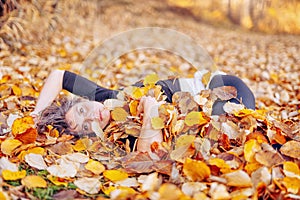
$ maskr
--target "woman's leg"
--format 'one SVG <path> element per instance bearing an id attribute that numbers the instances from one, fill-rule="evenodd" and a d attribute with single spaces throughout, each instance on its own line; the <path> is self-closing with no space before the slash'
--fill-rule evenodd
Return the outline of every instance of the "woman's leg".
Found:
<path id="1" fill-rule="evenodd" d="M 245 108 L 253 109 L 254 111 L 255 107 L 255 98 L 252 92 L 249 88 L 242 80 L 235 76 L 229 75 L 215 75 L 210 82 L 209 87 L 209 89 L 211 89 L 223 86 L 232 86 L 236 88 L 237 92 L 237 99 L 233 99 L 229 100 L 231 102 L 238 103 L 243 102 L 241 103 L 247 107 Z M 217 100 L 214 104 L 212 114 L 215 115 L 219 115 L 225 113 L 224 109 L 223 108 L 224 104 L 228 101 L 225 101 Z"/>

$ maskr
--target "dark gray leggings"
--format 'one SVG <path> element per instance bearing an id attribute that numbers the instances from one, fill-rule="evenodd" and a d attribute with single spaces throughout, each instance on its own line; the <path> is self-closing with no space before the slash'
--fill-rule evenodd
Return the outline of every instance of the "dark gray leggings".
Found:
<path id="1" fill-rule="evenodd" d="M 255 98 L 252 92 L 249 88 L 242 80 L 235 76 L 229 75 L 217 75 L 215 76 L 214 76 L 209 85 L 210 90 L 211 89 L 223 86 L 231 86 L 235 87 L 237 91 L 237 99 L 233 99 L 230 100 L 230 102 L 239 103 L 241 103 L 237 100 L 238 98 L 247 108 L 255 110 Z M 225 113 L 223 109 L 224 104 L 228 101 L 224 101 L 218 100 L 214 103 L 212 114 L 215 115 L 219 115 Z"/>

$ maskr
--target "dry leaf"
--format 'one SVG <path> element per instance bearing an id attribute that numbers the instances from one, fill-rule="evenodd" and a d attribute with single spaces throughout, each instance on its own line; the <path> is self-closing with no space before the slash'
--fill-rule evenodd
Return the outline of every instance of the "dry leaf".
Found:
<path id="1" fill-rule="evenodd" d="M 22 179 L 21 181 L 22 185 L 28 188 L 37 188 L 37 187 L 41 188 L 45 188 L 47 187 L 47 183 L 43 178 L 39 176 L 31 175 L 32 176 L 27 176 Z"/>
<path id="2" fill-rule="evenodd" d="M 92 172 L 97 175 L 101 174 L 105 169 L 105 166 L 99 162 L 94 160 L 90 159 L 86 165 L 85 166 L 86 169 Z"/>
<path id="3" fill-rule="evenodd" d="M 74 177 L 77 173 L 77 171 L 76 167 L 72 164 L 63 164 L 57 165 L 55 164 L 48 167 L 47 170 L 52 176 L 54 176 L 62 178 Z"/>
<path id="4" fill-rule="evenodd" d="M 173 160 L 180 162 L 184 162 L 185 160 L 185 158 L 190 157 L 194 154 L 195 150 L 194 145 L 195 136 L 191 135 L 182 135 L 176 140 L 175 149 L 171 152 L 170 157 Z"/>
<path id="5" fill-rule="evenodd" d="M 89 138 L 82 138 L 78 140 L 75 142 L 75 146 L 74 144 L 73 147 L 74 150 L 80 152 L 78 151 L 83 151 L 88 149 L 89 146 L 91 146 L 92 142 Z"/>
<path id="6" fill-rule="evenodd" d="M 63 155 L 68 154 L 73 152 L 73 148 L 71 144 L 67 142 L 60 142 L 58 143 L 53 145 L 48 149 L 50 150 L 56 154 L 61 155 Z"/>
<path id="7" fill-rule="evenodd" d="M 156 74 L 151 74 L 147 75 L 144 79 L 144 81 L 143 84 L 146 85 L 154 85 L 159 79 L 158 75 Z"/>
<path id="8" fill-rule="evenodd" d="M 78 179 L 74 181 L 74 184 L 80 189 L 88 193 L 89 194 L 97 194 L 99 192 L 101 185 L 101 184 L 98 178 L 92 178 L 84 177 L 79 179 Z"/>
<path id="9" fill-rule="evenodd" d="M 210 168 L 204 162 L 195 160 L 188 158 L 187 158 L 183 166 L 183 172 L 187 178 L 193 181 L 201 181 L 204 179 L 209 177 L 210 175 Z"/>
<path id="10" fill-rule="evenodd" d="M 139 185 L 139 184 L 136 178 L 132 177 L 134 178 L 127 178 L 123 180 L 119 181 L 116 181 L 115 184 L 119 186 L 126 187 L 138 187 Z"/>
<path id="11" fill-rule="evenodd" d="M 156 130 L 160 129 L 163 129 L 165 126 L 163 119 L 162 119 L 159 117 L 152 117 L 151 120 L 151 124 L 153 129 L 158 129 Z"/>
<path id="12" fill-rule="evenodd" d="M 296 141 L 292 141 L 294 140 L 290 141 L 286 142 L 288 143 L 282 144 L 284 145 L 280 148 L 280 152 L 285 155 L 288 156 L 292 157 L 293 158 L 297 158 L 297 160 L 300 156 L 300 142 Z"/>
<path id="13" fill-rule="evenodd" d="M 13 172 L 19 171 L 18 170 L 18 168 L 16 164 L 9 161 L 8 158 L 4 157 L 0 158 L 0 174 L 2 170 L 9 170 Z"/>
<path id="14" fill-rule="evenodd" d="M 12 180 L 12 181 L 21 179 L 25 177 L 26 176 L 26 172 L 25 170 L 17 171 L 12 171 L 5 169 L 6 170 L 2 170 L 2 176 L 4 180 Z"/>
<path id="15" fill-rule="evenodd" d="M 128 114 L 123 108 L 119 107 L 115 108 L 113 111 L 112 109 L 111 115 L 113 120 L 121 122 L 122 121 L 126 121 Z"/>
<path id="16" fill-rule="evenodd" d="M 267 167 L 264 166 L 259 168 L 251 174 L 251 179 L 254 187 L 257 188 L 257 186 L 261 184 L 262 183 L 266 185 L 267 187 L 271 182 L 272 177 L 270 172 Z"/>
<path id="17" fill-rule="evenodd" d="M 237 89 L 235 87 L 231 86 L 223 86 L 221 87 L 213 88 L 212 93 L 218 97 L 220 99 L 224 101 L 226 101 L 237 97 Z"/>
<path id="18" fill-rule="evenodd" d="M 286 176 L 291 177 L 295 177 L 300 179 L 300 171 L 299 167 L 296 163 L 289 161 L 287 161 L 283 163 L 283 171 Z"/>
<path id="19" fill-rule="evenodd" d="M 119 170 L 106 170 L 103 172 L 103 176 L 111 181 L 115 182 L 116 181 L 120 181 L 125 179 L 128 178 L 128 174 L 126 172 Z"/>
<path id="20" fill-rule="evenodd" d="M 51 175 L 47 175 L 47 179 L 49 180 L 54 184 L 58 186 L 62 185 L 63 186 L 67 187 L 68 185 L 68 183 L 64 181 L 61 180 L 65 180 Z"/>
<path id="21" fill-rule="evenodd" d="M 103 139 L 105 139 L 103 130 L 102 130 L 98 121 L 93 121 L 92 124 L 92 129 L 97 136 L 103 141 L 105 140 Z"/>
<path id="22" fill-rule="evenodd" d="M 227 173 L 231 172 L 231 168 L 223 159 L 217 158 L 212 158 L 208 160 L 209 165 L 213 165 L 218 167 L 222 173 Z"/>
<path id="23" fill-rule="evenodd" d="M 161 179 L 158 177 L 158 173 L 157 172 L 153 172 L 155 173 L 152 173 L 148 175 L 141 175 L 138 180 L 138 182 L 142 184 L 141 186 L 141 190 L 145 192 L 146 191 L 150 191 L 148 192 L 154 191 L 158 189 L 161 183 Z"/>
<path id="24" fill-rule="evenodd" d="M 118 107 L 123 107 L 126 103 L 127 102 L 117 99 L 108 99 L 103 102 L 103 103 L 106 108 L 110 110 L 113 110 Z"/>
<path id="25" fill-rule="evenodd" d="M 26 155 L 25 156 L 25 161 L 28 162 L 26 163 L 32 167 L 36 168 L 40 170 L 44 170 L 48 167 L 47 166 L 44 160 L 42 155 L 38 154 L 30 153 Z"/>
<path id="26" fill-rule="evenodd" d="M 205 183 L 199 182 L 187 182 L 183 184 L 181 189 L 184 194 L 192 197 L 193 196 L 199 192 L 203 191 L 208 189 L 207 185 Z"/>
<path id="27" fill-rule="evenodd" d="M 89 157 L 86 155 L 82 153 L 76 152 L 77 153 L 68 154 L 63 156 L 62 158 L 64 158 L 70 161 L 76 162 L 79 163 L 85 163 L 89 161 Z"/>
<path id="28" fill-rule="evenodd" d="M 45 153 L 45 149 L 41 147 L 36 147 L 29 149 L 26 151 L 21 151 L 21 152 L 18 156 L 18 158 L 22 161 L 24 160 L 26 155 L 31 153 L 36 154 L 44 155 Z"/>
<path id="29" fill-rule="evenodd" d="M 208 121 L 205 117 L 205 116 L 203 112 L 193 111 L 189 113 L 188 113 L 185 118 L 185 124 L 189 126 L 198 125 L 202 125 L 207 123 Z"/>
<path id="30" fill-rule="evenodd" d="M 233 172 L 225 174 L 222 176 L 227 180 L 227 184 L 228 186 L 243 187 L 251 187 L 252 185 L 251 179 L 247 173 L 245 171 L 241 170 L 238 170 Z"/>
<path id="31" fill-rule="evenodd" d="M 13 151 L 17 148 L 22 145 L 22 142 L 16 139 L 8 139 L 4 140 L 1 144 L 1 149 L 2 153 L 3 153 L 7 155 L 11 155 Z"/>
<path id="32" fill-rule="evenodd" d="M 209 192 L 209 193 L 213 200 L 214 199 L 230 199 L 230 195 L 227 190 L 226 186 L 222 184 L 218 184 L 217 182 L 213 182 L 211 185 Z"/>
<path id="33" fill-rule="evenodd" d="M 249 162 L 255 162 L 255 155 L 257 152 L 261 150 L 261 146 L 259 144 L 256 140 L 250 139 L 252 140 L 247 141 L 244 146 L 244 156 L 246 161 Z"/>
<path id="34" fill-rule="evenodd" d="M 159 195 L 159 199 L 162 200 L 174 200 L 181 199 L 181 196 L 183 196 L 183 194 L 179 188 L 175 185 L 170 183 L 165 183 L 161 185 L 158 191 Z"/>
<path id="35" fill-rule="evenodd" d="M 129 172 L 138 173 L 148 173 L 154 170 L 152 169 L 154 163 L 152 159 L 147 152 L 135 152 L 137 153 L 133 153 L 129 154 L 126 158 L 126 162 L 125 159 L 122 163 L 123 168 L 127 171 Z"/>
<path id="36" fill-rule="evenodd" d="M 223 110 L 227 113 L 232 114 L 237 113 L 244 109 L 245 107 L 244 105 L 230 102 L 226 102 L 223 107 Z"/>
<path id="37" fill-rule="evenodd" d="M 289 177 L 284 177 L 282 181 L 282 184 L 286 187 L 287 191 L 294 194 L 298 194 L 300 190 L 300 180 L 299 178 Z"/>

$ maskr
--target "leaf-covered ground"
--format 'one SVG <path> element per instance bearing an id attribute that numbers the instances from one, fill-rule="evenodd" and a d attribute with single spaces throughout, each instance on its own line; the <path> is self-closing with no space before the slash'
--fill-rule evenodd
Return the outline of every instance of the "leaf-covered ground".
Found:
<path id="1" fill-rule="evenodd" d="M 131 1 L 83 2 L 75 1 L 61 1 L 56 4 L 50 1 L 38 4 L 25 4 L 10 14 L 9 20 L 5 20 L 1 28 L 0 75 L 0 108 L 1 138 L 0 181 L 1 187 L 0 198 L 49 199 L 77 198 L 152 199 L 300 199 L 300 172 L 299 168 L 300 146 L 299 108 L 300 104 L 299 88 L 300 84 L 300 41 L 298 36 L 276 35 L 269 35 L 247 32 L 236 28 L 212 27 L 197 20 L 177 8 L 172 8 L 162 1 L 152 1 L 145 4 Z M 160 109 L 160 117 L 153 120 L 152 125 L 157 128 L 163 128 L 165 143 L 151 146 L 158 156 L 154 157 L 145 153 L 130 153 L 128 144 L 120 142 L 110 142 L 117 138 L 137 134 L 140 127 L 141 118 L 135 112 L 139 96 L 147 92 L 148 88 L 133 92 L 128 89 L 128 99 L 125 106 L 119 102 L 109 102 L 113 105 L 118 104 L 121 108 L 112 108 L 114 115 L 113 120 L 104 133 L 109 140 L 104 143 L 94 137 L 77 139 L 67 135 L 61 135 L 49 125 L 46 133 L 37 133 L 28 114 L 33 110 L 42 85 L 50 71 L 57 68 L 80 72 L 89 53 L 103 40 L 117 33 L 134 27 L 157 26 L 175 29 L 192 37 L 207 50 L 220 70 L 239 76 L 250 86 L 257 99 L 257 111 L 251 111 L 228 104 L 226 108 L 228 114 L 217 118 L 210 116 L 211 103 L 216 97 L 225 99 L 232 94 L 232 88 L 221 88 L 226 92 L 206 91 L 192 98 L 179 92 L 174 98 L 173 104 L 163 104 Z M 142 58 L 148 62 L 159 77 L 165 78 L 165 70 L 171 69 L 185 77 L 189 76 L 195 69 L 183 60 L 166 53 L 151 51 L 126 54 L 118 60 L 100 77 L 92 77 L 93 69 L 85 69 L 84 75 L 106 86 L 115 87 L 131 84 L 147 75 L 140 65 Z M 159 63 L 164 63 L 167 69 L 163 69 Z M 198 104 L 202 108 L 202 112 L 197 111 Z"/>

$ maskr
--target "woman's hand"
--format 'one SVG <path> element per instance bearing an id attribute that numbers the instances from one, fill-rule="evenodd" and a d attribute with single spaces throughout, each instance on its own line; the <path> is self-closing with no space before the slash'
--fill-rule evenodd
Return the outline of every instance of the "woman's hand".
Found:
<path id="1" fill-rule="evenodd" d="M 143 123 L 140 135 L 138 141 L 137 146 L 137 150 L 143 152 L 151 152 L 151 144 L 155 142 L 160 143 L 163 141 L 163 137 L 161 131 L 162 130 L 153 129 L 153 128 L 151 124 L 151 118 L 160 116 L 159 115 L 158 108 L 164 102 L 159 102 L 154 98 L 149 96 L 145 96 L 141 98 L 139 105 L 137 109 L 138 113 L 139 114 L 143 113 Z"/>

